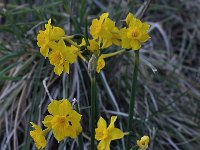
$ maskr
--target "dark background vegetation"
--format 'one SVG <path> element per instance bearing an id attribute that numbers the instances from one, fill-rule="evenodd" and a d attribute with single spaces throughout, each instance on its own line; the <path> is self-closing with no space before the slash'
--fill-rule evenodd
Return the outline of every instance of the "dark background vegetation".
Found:
<path id="1" fill-rule="evenodd" d="M 112 19 L 115 20 L 118 26 L 122 26 L 123 20 L 129 12 L 139 15 L 144 5 L 143 0 L 62 0 L 5 0 L 0 2 L 0 147 L 1 150 L 12 149 L 21 149 L 26 150 L 34 148 L 33 142 L 29 135 L 30 127 L 29 121 L 33 121 L 40 125 L 42 120 L 47 113 L 47 106 L 50 102 L 43 85 L 43 80 L 48 77 L 46 84 L 53 98 L 58 99 L 67 98 L 71 100 L 75 97 L 79 102 L 83 116 L 82 122 L 84 131 L 83 132 L 85 147 L 88 150 L 89 142 L 89 130 L 88 126 L 89 110 L 89 99 L 90 79 L 87 72 L 87 64 L 79 60 L 71 67 L 71 71 L 69 75 L 63 73 L 60 77 L 53 74 L 53 68 L 45 58 L 40 54 L 36 42 L 36 36 L 39 30 L 43 28 L 48 19 L 52 18 L 54 25 L 63 27 L 68 35 L 79 33 L 85 33 L 93 18 L 99 17 L 102 12 L 109 12 Z M 145 134 L 150 136 L 150 141 L 149 150 L 196 150 L 200 149 L 200 130 L 199 126 L 200 120 L 200 58 L 200 0 L 153 0 L 142 18 L 143 21 L 147 21 L 151 25 L 150 32 L 151 39 L 142 46 L 140 58 L 141 57 L 138 81 L 135 114 L 134 118 L 136 130 L 133 137 L 139 138 Z M 101 115 L 109 119 L 111 115 L 118 115 L 118 120 L 117 126 L 126 131 L 129 101 L 131 89 L 131 81 L 133 61 L 133 53 L 129 52 L 106 60 L 106 66 L 97 79 L 99 108 Z M 50 134 L 48 140 L 47 149 L 77 149 L 76 140 L 68 139 L 62 142 L 58 145 Z M 111 149 L 123 149 L 123 141 L 118 140 L 112 143 Z M 118 48 L 112 47 L 104 52 L 116 51 Z M 134 146 L 135 142 L 133 139 L 132 143 Z"/>

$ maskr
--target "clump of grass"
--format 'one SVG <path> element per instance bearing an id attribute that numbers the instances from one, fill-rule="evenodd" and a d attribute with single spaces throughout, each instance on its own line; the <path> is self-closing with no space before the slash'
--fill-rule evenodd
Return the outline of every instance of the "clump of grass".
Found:
<path id="1" fill-rule="evenodd" d="M 45 78 L 49 77 L 46 83 L 50 93 L 53 98 L 68 98 L 71 100 L 75 97 L 79 101 L 81 114 L 82 113 L 88 116 L 89 96 L 90 79 L 87 71 L 87 65 L 79 61 L 73 65 L 72 72 L 68 75 L 64 74 L 60 79 L 52 72 L 52 67 L 47 60 L 40 56 L 36 43 L 36 35 L 40 27 L 50 16 L 59 25 L 64 27 L 68 34 L 86 32 L 87 26 L 93 17 L 98 14 L 105 11 L 109 11 L 112 16 L 118 20 L 117 24 L 122 24 L 121 20 L 129 11 L 137 14 L 137 10 L 145 5 L 136 1 L 94 1 L 92 2 L 84 0 L 80 3 L 78 0 L 65 2 L 66 1 L 38 1 L 26 3 L 20 0 L 16 1 L 14 0 L 9 3 L 3 4 L 1 11 L 0 42 L 0 137 L 1 149 L 30 149 L 33 145 L 29 135 L 30 128 L 29 121 L 39 122 L 47 112 L 46 110 L 49 100 L 42 83 Z M 137 133 L 136 138 L 146 133 L 150 135 L 151 141 L 149 148 L 154 150 L 167 149 L 194 149 L 200 145 L 199 139 L 200 135 L 199 126 L 199 101 L 200 97 L 199 90 L 199 61 L 198 40 L 200 39 L 199 24 L 198 1 L 168 1 L 154 1 L 145 14 L 143 19 L 148 21 L 151 25 L 151 40 L 145 45 L 141 51 L 141 61 L 139 73 L 139 81 L 136 100 L 136 106 L 134 119 Z M 116 58 L 110 59 L 107 66 L 97 79 L 97 91 L 101 93 L 97 96 L 101 109 L 102 115 L 107 116 L 114 114 L 118 115 L 120 121 L 119 125 L 121 128 L 126 125 L 131 85 L 131 76 L 132 52 L 126 55 L 120 55 Z M 47 149 L 62 149 L 66 146 L 71 146 L 71 149 L 76 148 L 76 141 L 68 140 L 63 142 L 58 146 L 51 136 L 49 136 Z M 83 116 L 84 140 L 86 150 L 89 144 L 89 130 L 87 130 L 88 122 Z M 118 149 L 123 148 L 123 140 L 120 147 L 111 147 Z"/>

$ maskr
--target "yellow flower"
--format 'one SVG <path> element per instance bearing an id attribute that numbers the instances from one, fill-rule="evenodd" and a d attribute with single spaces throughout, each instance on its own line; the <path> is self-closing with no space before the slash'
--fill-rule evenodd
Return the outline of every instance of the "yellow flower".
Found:
<path id="1" fill-rule="evenodd" d="M 59 40 L 59 42 L 53 45 L 52 46 L 52 50 L 49 54 L 49 59 L 51 64 L 55 66 L 54 68 L 54 72 L 58 75 L 60 75 L 63 71 L 67 73 L 69 73 L 69 65 L 75 62 L 76 60 L 77 55 L 76 54 L 75 55 L 73 50 L 71 50 L 71 48 L 66 46 L 64 41 L 63 40 Z"/>
<path id="2" fill-rule="evenodd" d="M 137 140 L 137 145 L 138 145 L 140 149 L 144 150 L 148 148 L 149 138 L 149 136 L 144 136 L 139 140 Z"/>
<path id="3" fill-rule="evenodd" d="M 78 56 L 84 61 L 86 61 L 86 60 L 82 54 L 81 55 L 82 51 L 81 53 L 80 49 L 73 45 L 70 45 L 72 46 L 67 48 L 75 55 Z"/>
<path id="4" fill-rule="evenodd" d="M 54 45 L 56 41 L 60 40 L 65 34 L 64 30 L 58 27 L 55 27 L 51 25 L 51 19 L 49 19 L 48 22 L 48 24 L 45 24 L 45 29 L 44 31 L 40 30 L 38 35 L 37 36 L 37 44 L 40 48 L 40 52 L 45 58 L 48 57 L 49 52 L 49 49 L 53 48 L 52 47 L 52 45 Z"/>
<path id="5" fill-rule="evenodd" d="M 103 13 L 100 17 L 100 19 L 93 19 L 92 24 L 90 27 L 90 33 L 94 39 L 94 40 L 98 39 L 99 40 L 98 44 L 100 45 L 102 49 L 106 48 L 112 45 L 112 43 L 117 44 L 115 45 L 119 45 L 121 44 L 120 41 L 119 31 L 117 27 L 115 26 L 115 22 L 108 18 L 109 14 L 107 13 Z"/>
<path id="6" fill-rule="evenodd" d="M 93 39 L 92 40 L 88 40 L 90 45 L 88 46 L 87 47 L 88 50 L 93 53 L 99 50 L 100 48 L 97 42 Z M 83 37 L 82 42 L 80 45 L 81 46 L 86 46 L 86 43 L 84 38 Z"/>
<path id="7" fill-rule="evenodd" d="M 107 124 L 105 120 L 101 117 L 100 118 L 97 125 L 98 126 L 95 130 L 95 139 L 99 141 L 100 141 L 97 148 L 99 150 L 110 150 L 110 144 L 112 140 L 115 140 L 123 138 L 127 133 L 123 133 L 120 129 L 116 128 L 115 128 L 114 124 L 117 118 L 117 116 L 113 116 L 112 115 L 110 124 L 107 128 Z"/>
<path id="8" fill-rule="evenodd" d="M 133 16 L 130 12 L 126 18 L 126 22 L 128 26 L 128 28 L 124 27 L 125 28 L 120 29 L 120 34 L 122 42 L 122 48 L 126 48 L 127 49 L 132 48 L 134 50 L 139 50 L 141 46 L 141 43 L 145 42 L 151 37 L 148 35 L 148 31 L 150 27 L 150 25 L 146 23 L 143 23 L 138 19 Z"/>
<path id="9" fill-rule="evenodd" d="M 43 149 L 46 145 L 46 140 L 44 136 L 45 136 L 45 132 L 38 126 L 32 122 L 30 122 L 32 126 L 32 128 L 36 129 L 32 131 L 30 131 L 30 135 L 33 139 L 35 143 L 37 148 L 39 149 L 42 148 Z"/>
<path id="10" fill-rule="evenodd" d="M 97 63 L 96 69 L 97 73 L 101 73 L 100 72 L 105 66 L 105 61 L 103 57 L 102 56 L 102 55 L 98 58 Z"/>
<path id="11" fill-rule="evenodd" d="M 66 99 L 64 99 L 59 101 L 57 100 L 53 100 L 48 106 L 48 112 L 52 115 L 47 115 L 44 119 L 43 124 L 47 127 L 52 129 L 53 131 L 54 136 L 58 141 L 58 142 L 62 140 L 67 137 L 75 138 L 82 132 L 82 128 L 80 122 L 82 115 L 81 115 L 74 110 L 72 108 L 71 103 Z"/>
<path id="12" fill-rule="evenodd" d="M 119 51 L 107 54 L 101 54 L 99 57 L 97 61 L 96 72 L 99 73 L 100 73 L 100 72 L 105 66 L 105 60 L 103 59 L 114 56 L 121 53 L 125 51 L 126 50 L 119 50 Z"/>

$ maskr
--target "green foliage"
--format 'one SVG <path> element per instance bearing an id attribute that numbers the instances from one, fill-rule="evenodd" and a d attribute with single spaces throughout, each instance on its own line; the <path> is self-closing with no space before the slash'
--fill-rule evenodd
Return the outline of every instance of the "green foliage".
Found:
<path id="1" fill-rule="evenodd" d="M 87 33 L 92 18 L 103 12 L 109 12 L 111 16 L 117 20 L 117 24 L 122 25 L 121 19 L 130 11 L 139 17 L 142 11 L 145 6 L 139 1 L 112 0 L 112 1 L 70 0 L 66 1 L 62 0 L 54 1 L 53 0 L 35 1 L 10 0 L 8 4 L 0 3 L 0 40 L 0 137 L 1 149 L 8 149 L 19 148 L 24 150 L 33 148 L 33 142 L 29 136 L 30 126 L 29 121 L 39 122 L 43 119 L 47 112 L 47 106 L 50 101 L 45 91 L 43 84 L 43 80 L 48 76 L 47 85 L 51 95 L 55 99 L 67 98 L 71 101 L 74 97 L 78 100 L 80 107 L 80 111 L 83 115 L 82 125 L 84 130 L 83 137 L 84 145 L 86 149 L 89 143 L 89 124 L 88 120 L 89 116 L 90 80 L 87 70 L 87 64 L 78 60 L 72 67 L 69 75 L 64 74 L 58 78 L 53 72 L 53 67 L 40 54 L 36 42 L 36 36 L 39 31 L 50 17 L 56 25 L 63 27 L 68 35 L 75 34 Z M 199 108 L 200 93 L 199 80 L 200 75 L 199 70 L 199 58 L 200 54 L 199 49 L 199 45 L 200 35 L 198 18 L 200 9 L 198 4 L 198 0 L 190 1 L 157 0 L 152 2 L 142 19 L 151 23 L 151 40 L 144 45 L 141 50 L 141 63 L 139 67 L 139 81 L 137 86 L 136 101 L 136 106 L 134 120 L 137 133 L 133 133 L 134 139 L 139 138 L 145 134 L 150 135 L 150 142 L 149 149 L 158 150 L 173 149 L 190 150 L 198 148 L 200 144 L 199 137 L 200 137 L 199 120 L 200 113 Z M 106 67 L 97 78 L 97 97 L 100 108 L 101 115 L 108 118 L 112 115 L 118 115 L 119 121 L 118 126 L 125 131 L 127 126 L 128 114 L 129 100 L 131 92 L 131 83 L 133 56 L 131 50 L 128 54 L 110 58 Z M 59 145 L 49 135 L 47 149 L 64 149 L 64 147 L 78 148 L 75 140 L 69 139 L 64 141 Z M 124 149 L 124 140 L 118 141 L 112 143 L 111 149 Z M 115 47 L 108 49 L 108 51 L 114 51 Z M 135 145 L 135 141 L 132 141 L 132 145 Z"/>

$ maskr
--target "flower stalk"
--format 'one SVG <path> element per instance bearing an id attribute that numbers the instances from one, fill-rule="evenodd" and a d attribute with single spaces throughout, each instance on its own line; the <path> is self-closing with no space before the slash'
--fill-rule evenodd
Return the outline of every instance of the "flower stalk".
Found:
<path id="1" fill-rule="evenodd" d="M 94 150 L 95 148 L 94 142 L 95 140 L 95 126 L 97 122 L 96 118 L 97 116 L 97 110 L 96 95 L 96 78 L 94 74 L 91 78 L 91 150 Z"/>
<path id="2" fill-rule="evenodd" d="M 134 68 L 132 80 L 131 96 L 130 100 L 129 109 L 128 125 L 128 131 L 129 133 L 133 132 L 133 117 L 134 113 L 135 101 L 136 90 L 137 78 L 138 74 L 139 62 L 139 50 L 137 51 L 133 51 L 135 52 L 134 59 Z M 131 134 L 129 134 L 127 138 L 126 146 L 126 150 L 130 150 L 131 146 L 130 148 Z"/>
<path id="3" fill-rule="evenodd" d="M 83 137 L 81 132 L 78 137 L 78 142 L 79 150 L 84 150 Z M 76 111 L 80 113 L 79 106 L 78 102 L 77 101 L 75 108 L 76 106 Z"/>
<path id="4" fill-rule="evenodd" d="M 70 39 L 74 36 L 68 37 L 67 36 L 62 38 L 62 39 L 66 40 L 68 42 L 72 45 L 73 45 L 78 48 L 80 48 L 80 46 L 75 42 Z"/>

